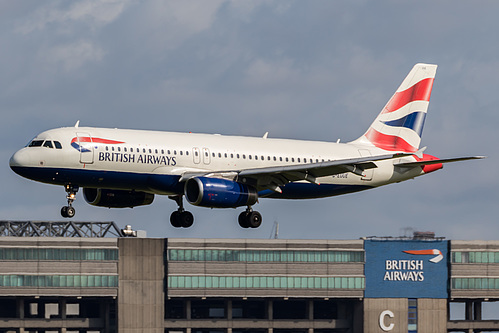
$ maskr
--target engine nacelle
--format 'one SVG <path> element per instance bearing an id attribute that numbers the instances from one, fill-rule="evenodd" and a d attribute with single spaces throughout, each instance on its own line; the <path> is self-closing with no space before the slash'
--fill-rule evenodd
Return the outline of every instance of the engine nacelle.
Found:
<path id="1" fill-rule="evenodd" d="M 214 208 L 229 208 L 256 204 L 258 198 L 258 194 L 255 188 L 229 180 L 217 178 L 198 177 L 187 180 L 184 191 L 187 201 L 193 205 Z"/>
<path id="2" fill-rule="evenodd" d="M 94 188 L 84 188 L 83 191 L 84 200 L 91 205 L 112 208 L 126 208 L 151 204 L 154 199 L 154 194 L 125 190 L 96 189 Z"/>

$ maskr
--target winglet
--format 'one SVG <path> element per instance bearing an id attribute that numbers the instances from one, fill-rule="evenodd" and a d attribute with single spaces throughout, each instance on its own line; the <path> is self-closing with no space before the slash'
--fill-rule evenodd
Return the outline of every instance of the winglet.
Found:
<path id="1" fill-rule="evenodd" d="M 80 120 L 78 120 L 74 126 L 76 128 L 80 127 L 79 126 Z"/>
<path id="2" fill-rule="evenodd" d="M 267 132 L 263 135 L 263 139 L 267 139 L 269 132 Z"/>

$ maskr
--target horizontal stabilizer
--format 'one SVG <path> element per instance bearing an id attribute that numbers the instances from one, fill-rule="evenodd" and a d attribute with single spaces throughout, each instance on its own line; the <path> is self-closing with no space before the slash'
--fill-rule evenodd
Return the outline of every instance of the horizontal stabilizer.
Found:
<path id="1" fill-rule="evenodd" d="M 475 159 L 480 159 L 487 158 L 484 156 L 473 156 L 471 157 L 463 157 L 457 158 L 443 159 L 439 159 L 423 161 L 411 162 L 394 164 L 396 165 L 393 166 L 407 168 L 411 168 L 419 166 L 448 163 Z"/>

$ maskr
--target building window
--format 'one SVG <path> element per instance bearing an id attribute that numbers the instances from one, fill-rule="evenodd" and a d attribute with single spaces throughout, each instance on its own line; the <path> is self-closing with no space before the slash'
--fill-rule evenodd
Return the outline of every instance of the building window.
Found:
<path id="1" fill-rule="evenodd" d="M 168 252 L 168 260 L 175 261 L 225 261 L 248 262 L 364 262 L 364 251 L 309 251 L 305 250 L 301 251 L 283 250 L 216 250 L 218 249 L 208 250 L 180 249 L 170 249 Z"/>
<path id="2" fill-rule="evenodd" d="M 417 333 L 417 299 L 412 298 L 408 298 L 408 333 Z"/>
<path id="3" fill-rule="evenodd" d="M 242 288 L 279 289 L 346 289 L 360 290 L 364 289 L 365 281 L 364 277 L 314 277 L 276 276 L 182 276 L 168 275 L 168 287 L 172 288 L 191 289 L 195 288 L 222 289 Z"/>
<path id="4" fill-rule="evenodd" d="M 461 290 L 465 289 L 473 290 L 480 289 L 499 290 L 499 278 L 452 278 L 451 283 L 451 289 L 461 289 Z"/>
<path id="5" fill-rule="evenodd" d="M 118 287 L 118 276 L 114 275 L 19 275 L 13 274 L 15 275 L 0 275 L 0 286 L 5 287 L 109 287 Z"/>
<path id="6" fill-rule="evenodd" d="M 451 253 L 451 257 L 452 263 L 499 263 L 499 252 L 497 251 L 456 251 Z"/>
<path id="7" fill-rule="evenodd" d="M 63 248 L 0 248 L 0 260 L 74 260 L 78 261 L 91 260 L 118 260 L 118 249 L 92 249 L 70 248 L 71 249 Z"/>

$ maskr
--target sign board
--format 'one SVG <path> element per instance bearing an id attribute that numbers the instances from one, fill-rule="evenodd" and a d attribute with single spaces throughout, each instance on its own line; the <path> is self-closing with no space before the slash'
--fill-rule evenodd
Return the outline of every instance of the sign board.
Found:
<path id="1" fill-rule="evenodd" d="M 366 240 L 364 243 L 366 259 L 365 268 L 365 275 L 366 281 L 365 298 L 448 298 L 448 241 L 440 240 L 431 241 L 415 240 Z"/>

